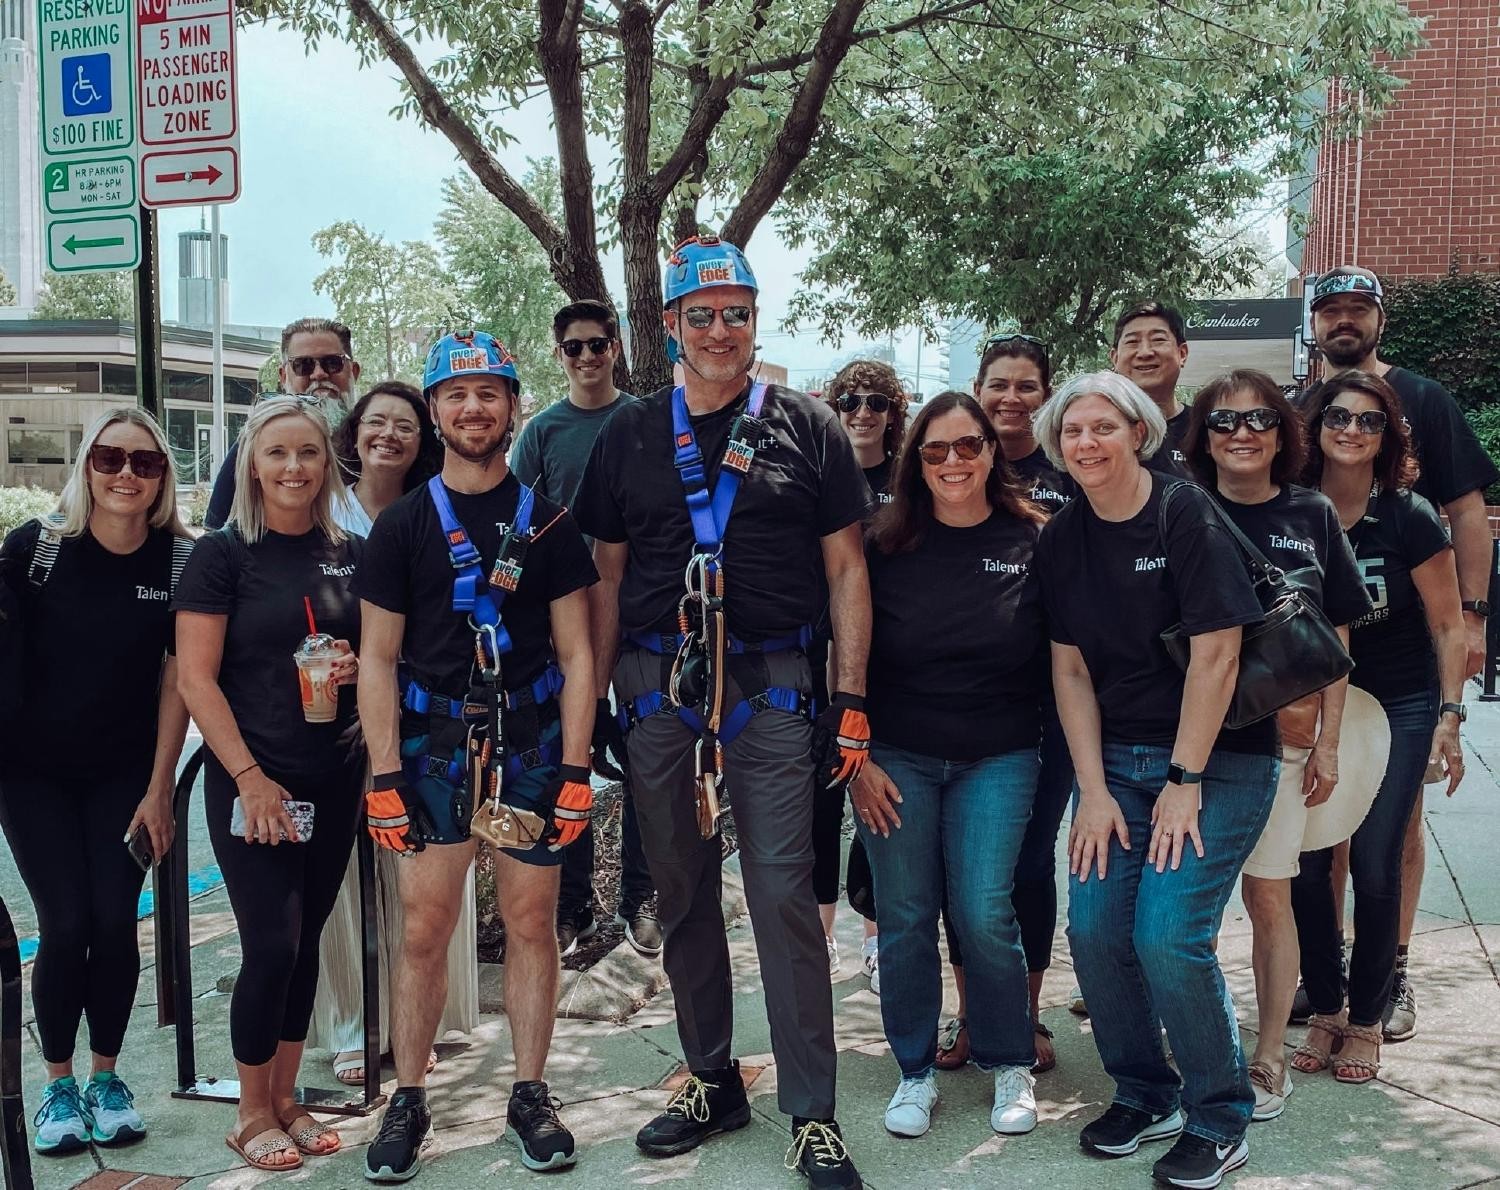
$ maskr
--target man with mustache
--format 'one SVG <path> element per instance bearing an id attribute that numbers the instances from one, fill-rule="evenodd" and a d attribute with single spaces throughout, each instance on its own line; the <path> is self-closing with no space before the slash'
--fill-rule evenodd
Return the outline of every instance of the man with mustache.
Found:
<path id="1" fill-rule="evenodd" d="M 353 358 L 351 330 L 345 324 L 326 318 L 306 317 L 288 324 L 281 333 L 280 391 L 288 394 L 312 396 L 348 409 L 355 402 L 354 386 L 360 375 L 360 364 Z M 236 441 L 229 444 L 224 462 L 216 479 L 204 520 L 208 529 L 220 529 L 228 518 L 235 490 L 235 462 L 239 445 Z M 329 416 L 330 426 L 338 420 Z"/>
<path id="2" fill-rule="evenodd" d="M 1481 669 L 1486 651 L 1485 622 L 1490 612 L 1487 596 L 1493 544 L 1484 502 L 1484 489 L 1500 477 L 1452 395 L 1437 382 L 1379 359 L 1378 348 L 1386 322 L 1383 285 L 1374 271 L 1352 265 L 1335 268 L 1317 280 L 1311 302 L 1313 335 L 1332 372 L 1354 369 L 1384 378 L 1399 395 L 1421 471 L 1413 490 L 1441 508 L 1448 518 L 1456 558 L 1468 646 L 1467 677 Z M 1425 865 L 1421 791 L 1406 832 L 1403 856 L 1401 926 L 1395 979 L 1385 1022 L 1385 1040 L 1402 1041 L 1414 1036 L 1416 1005 L 1407 970 L 1407 956 Z M 1337 864 L 1334 873 L 1342 913 L 1342 882 Z"/>

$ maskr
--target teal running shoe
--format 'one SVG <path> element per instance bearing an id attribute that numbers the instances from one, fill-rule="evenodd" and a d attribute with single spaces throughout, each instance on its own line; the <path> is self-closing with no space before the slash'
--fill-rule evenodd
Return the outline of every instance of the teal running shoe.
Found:
<path id="1" fill-rule="evenodd" d="M 35 1130 L 34 1147 L 39 1154 L 58 1155 L 81 1151 L 87 1147 L 91 1138 L 92 1121 L 75 1079 L 70 1075 L 49 1082 L 43 1090 L 41 1104 L 33 1120 Z"/>
<path id="2" fill-rule="evenodd" d="M 97 1072 L 86 1085 L 83 1096 L 85 1107 L 91 1119 L 91 1136 L 96 1143 L 107 1146 L 121 1144 L 142 1138 L 146 1133 L 146 1127 L 133 1102 L 133 1095 L 124 1080 L 112 1071 Z"/>

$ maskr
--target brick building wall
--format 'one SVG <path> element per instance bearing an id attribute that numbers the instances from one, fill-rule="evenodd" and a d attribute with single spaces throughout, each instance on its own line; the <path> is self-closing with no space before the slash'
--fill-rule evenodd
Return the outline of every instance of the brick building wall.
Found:
<path id="1" fill-rule="evenodd" d="M 1357 138 L 1326 138 L 1319 149 L 1302 264 L 1303 272 L 1321 272 L 1341 264 L 1358 263 L 1390 277 L 1431 277 L 1445 274 L 1455 261 L 1460 271 L 1500 271 L 1500 6 L 1493 0 L 1407 0 L 1412 13 L 1425 18 L 1424 45 L 1414 57 L 1396 64 L 1394 72 L 1406 81 L 1390 107 Z M 1334 83 L 1327 93 L 1328 110 L 1335 113 L 1358 104 L 1360 98 Z"/>

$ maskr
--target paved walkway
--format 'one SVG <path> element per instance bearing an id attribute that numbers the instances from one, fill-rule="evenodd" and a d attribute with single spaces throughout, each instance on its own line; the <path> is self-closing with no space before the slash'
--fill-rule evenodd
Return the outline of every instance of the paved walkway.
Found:
<path id="1" fill-rule="evenodd" d="M 1251 1127 L 1251 1163 L 1225 1184 L 1243 1187 L 1413 1187 L 1448 1190 L 1500 1183 L 1500 852 L 1500 704 L 1476 704 L 1466 740 L 1473 755 L 1467 782 L 1454 802 L 1428 801 L 1429 861 L 1411 964 L 1420 1006 L 1417 1038 L 1387 1049 L 1380 1082 L 1364 1088 L 1338 1086 L 1329 1075 L 1300 1077 L 1289 1110 L 1280 1121 Z M 1151 1154 L 1105 1164 L 1080 1155 L 1075 1134 L 1110 1095 L 1084 1020 L 1065 1009 L 1071 978 L 1061 937 L 1044 999 L 1044 1019 L 1057 1032 L 1058 1068 L 1038 1081 L 1042 1125 L 1031 1136 L 1001 1140 L 988 1130 L 989 1080 L 971 1068 L 939 1077 L 943 1099 L 930 1134 L 916 1141 L 895 1141 L 880 1126 L 896 1073 L 882 1038 L 878 1003 L 857 973 L 859 922 L 845 909 L 839 927 L 848 973 L 836 981 L 841 1123 L 869 1187 L 1044 1186 L 1051 1189 L 1148 1185 Z M 610 1188 L 661 1183 L 731 1187 L 793 1187 L 803 1183 L 780 1166 L 790 1135 L 775 1106 L 776 1075 L 760 998 L 752 932 L 743 918 L 730 929 L 737 988 L 738 1050 L 747 1065 L 765 1065 L 752 1087 L 753 1126 L 670 1162 L 645 1159 L 632 1146 L 633 1133 L 666 1099 L 662 1086 L 681 1062 L 668 991 L 623 1025 L 560 1020 L 548 1077 L 583 1153 L 575 1172 L 556 1176 L 574 1185 Z M 180 1185 L 228 1190 L 274 1181 L 317 1188 L 362 1186 L 363 1149 L 377 1126 L 372 1118 L 342 1123 L 345 1151 L 290 1175 L 264 1175 L 242 1168 L 223 1144 L 233 1109 L 168 1098 L 174 1063 L 171 1030 L 157 1030 L 148 932 L 148 946 L 136 1013 L 122 1067 L 150 1124 L 150 1137 L 131 1147 L 33 1161 L 38 1187 L 161 1190 Z M 440 1139 L 419 1184 L 470 1186 L 498 1176 L 501 1185 L 523 1185 L 530 1179 L 511 1147 L 498 1142 L 512 1070 L 505 1018 L 487 1015 L 467 1046 L 446 1047 L 430 1093 Z M 194 969 L 201 1073 L 228 1075 L 227 997 L 214 992 L 216 980 L 238 967 L 237 939 L 221 889 L 194 903 Z M 1236 900 L 1227 913 L 1221 948 L 1250 1046 L 1254 1027 L 1247 920 Z M 33 1036 L 28 1039 L 25 1087 L 32 1107 L 43 1076 Z M 311 1054 L 307 1079 L 329 1086 L 325 1056 Z"/>

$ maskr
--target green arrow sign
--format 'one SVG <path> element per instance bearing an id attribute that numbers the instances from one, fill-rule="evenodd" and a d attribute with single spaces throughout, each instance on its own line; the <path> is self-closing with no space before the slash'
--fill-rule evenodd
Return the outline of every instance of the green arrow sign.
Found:
<path id="1" fill-rule="evenodd" d="M 123 237 L 88 239 L 79 239 L 71 234 L 62 246 L 69 252 L 74 255 L 81 249 L 114 247 L 123 246 L 125 241 Z"/>

